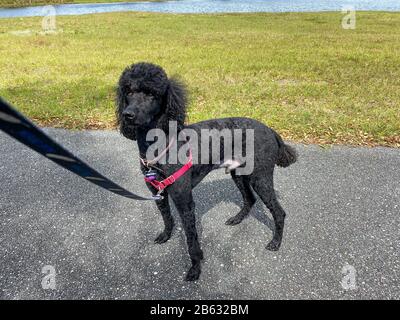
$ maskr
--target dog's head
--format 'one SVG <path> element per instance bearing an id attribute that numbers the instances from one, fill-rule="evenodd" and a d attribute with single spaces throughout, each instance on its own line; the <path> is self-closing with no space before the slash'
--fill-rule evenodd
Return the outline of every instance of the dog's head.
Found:
<path id="1" fill-rule="evenodd" d="M 169 79 L 162 68 L 154 64 L 141 62 L 133 65 L 124 70 L 119 80 L 117 92 L 117 107 L 116 114 L 120 132 L 128 139 L 136 140 L 136 134 L 138 129 L 145 129 L 159 128 L 163 130 L 167 133 L 169 121 L 177 121 L 178 130 L 183 127 L 186 114 L 186 93 L 183 85 L 175 79 Z"/>

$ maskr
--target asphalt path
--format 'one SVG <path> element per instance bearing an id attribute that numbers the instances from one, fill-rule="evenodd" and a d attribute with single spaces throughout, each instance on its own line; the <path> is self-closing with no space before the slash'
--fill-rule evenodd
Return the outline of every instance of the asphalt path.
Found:
<path id="1" fill-rule="evenodd" d="M 153 202 L 131 200 L 118 196 L 89 183 L 53 163 L 0 132 L 0 299 L 277 299 L 400 299 L 400 150 L 387 148 L 328 147 L 296 145 L 300 160 L 289 168 L 276 170 L 275 185 L 287 214 L 283 245 L 277 253 L 264 249 L 272 236 L 270 214 L 259 199 L 248 218 L 236 226 L 226 226 L 224 222 L 239 211 L 241 196 L 228 175 L 222 170 L 212 172 L 194 191 L 200 239 L 205 256 L 200 280 L 194 283 L 184 282 L 184 276 L 190 265 L 185 239 L 176 212 L 177 226 L 171 239 L 161 246 L 152 242 L 163 227 L 161 216 Z M 100 172 L 131 191 L 144 195 L 148 193 L 140 173 L 136 145 L 112 131 L 70 131 L 54 129 L 45 129 L 51 136 Z M 54 282 L 43 281 L 49 271 Z"/>

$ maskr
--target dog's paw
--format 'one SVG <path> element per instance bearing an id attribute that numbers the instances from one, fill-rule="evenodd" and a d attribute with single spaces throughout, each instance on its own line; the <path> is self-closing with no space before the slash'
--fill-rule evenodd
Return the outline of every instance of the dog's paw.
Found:
<path id="1" fill-rule="evenodd" d="M 201 272 L 200 264 L 199 264 L 191 267 L 188 272 L 185 279 L 187 281 L 194 281 L 198 280 Z"/>
<path id="2" fill-rule="evenodd" d="M 280 247 L 281 243 L 277 241 L 273 240 L 266 246 L 266 248 L 267 250 L 272 251 L 278 251 Z"/>
<path id="3" fill-rule="evenodd" d="M 236 225 L 240 223 L 241 223 L 244 218 L 243 216 L 237 215 L 235 216 L 234 216 L 228 219 L 225 223 L 226 225 L 230 225 L 231 226 Z"/>
<path id="4" fill-rule="evenodd" d="M 158 235 L 154 241 L 155 243 L 160 244 L 167 242 L 171 237 L 171 233 L 169 232 L 164 231 L 162 232 Z"/>

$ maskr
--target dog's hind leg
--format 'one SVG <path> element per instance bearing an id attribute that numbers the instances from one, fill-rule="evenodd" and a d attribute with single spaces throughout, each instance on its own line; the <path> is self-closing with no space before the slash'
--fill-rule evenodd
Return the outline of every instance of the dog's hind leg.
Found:
<path id="1" fill-rule="evenodd" d="M 238 188 L 243 198 L 244 205 L 240 211 L 234 216 L 228 219 L 225 223 L 227 225 L 236 225 L 240 223 L 249 213 L 252 207 L 256 201 L 255 197 L 251 189 L 248 176 L 240 175 L 236 175 L 235 171 L 231 171 L 231 175 L 234 182 Z"/>
<path id="2" fill-rule="evenodd" d="M 281 244 L 283 233 L 284 225 L 284 221 L 286 214 L 285 212 L 279 203 L 276 197 L 275 191 L 273 187 L 273 178 L 271 172 L 271 176 L 266 178 L 262 178 L 258 177 L 252 181 L 252 186 L 255 191 L 270 211 L 273 217 L 275 227 L 273 233 L 273 238 L 270 242 L 266 247 L 269 251 L 277 251 Z"/>

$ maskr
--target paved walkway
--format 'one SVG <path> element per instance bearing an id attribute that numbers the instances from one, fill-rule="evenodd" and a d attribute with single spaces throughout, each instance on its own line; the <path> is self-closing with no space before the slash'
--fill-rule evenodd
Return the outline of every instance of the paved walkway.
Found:
<path id="1" fill-rule="evenodd" d="M 240 195 L 229 178 L 221 171 L 212 172 L 195 190 L 202 245 L 205 255 L 201 279 L 196 283 L 188 283 L 182 280 L 190 264 L 180 223 L 170 241 L 162 245 L 153 244 L 153 240 L 162 227 L 162 220 L 153 203 L 134 201 L 117 196 L 88 183 L 28 149 L 0 132 L 0 299 L 33 298 L 82 299 L 93 298 L 127 299 L 154 298 L 182 299 L 193 298 L 259 299 L 282 298 L 400 298 L 400 236 L 400 150 L 384 148 L 359 148 L 337 147 L 325 149 L 315 146 L 297 146 L 300 156 L 299 162 L 287 169 L 277 169 L 275 182 L 281 202 L 288 214 L 283 245 L 279 253 L 269 252 L 264 248 L 271 238 L 270 215 L 259 201 L 248 219 L 234 227 L 226 226 L 223 222 L 239 210 Z M 136 146 L 115 132 L 105 131 L 71 132 L 49 128 L 49 133 L 69 149 L 101 172 L 132 191 L 147 194 L 139 172 Z M 46 265 L 54 266 L 56 273 L 56 290 L 42 290 L 42 268 Z M 345 290 L 341 282 L 349 283 L 354 273 L 356 290 Z"/>

